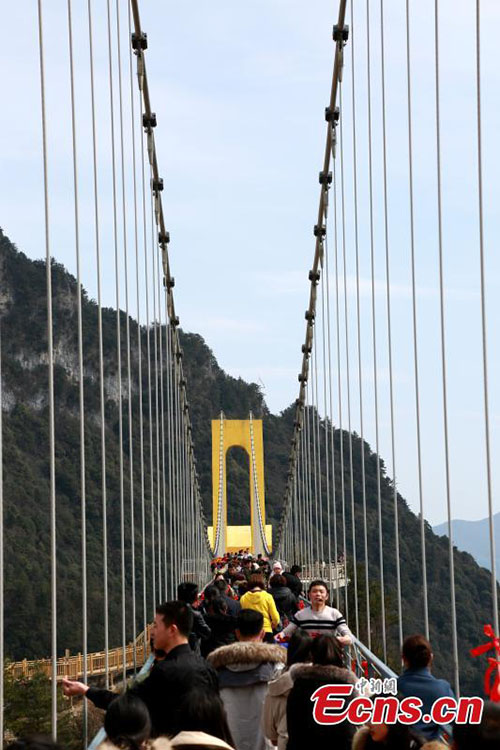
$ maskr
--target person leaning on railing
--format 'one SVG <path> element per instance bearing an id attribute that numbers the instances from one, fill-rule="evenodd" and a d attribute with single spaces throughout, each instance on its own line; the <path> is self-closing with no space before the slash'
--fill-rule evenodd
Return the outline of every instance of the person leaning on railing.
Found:
<path id="1" fill-rule="evenodd" d="M 152 736 L 166 735 L 173 736 L 182 729 L 182 714 L 181 707 L 184 696 L 196 685 L 201 689 L 218 692 L 218 681 L 214 670 L 197 654 L 191 650 L 188 639 L 193 623 L 192 611 L 184 602 L 172 601 L 158 606 L 151 634 L 155 650 L 162 650 L 167 654 L 163 660 L 156 660 L 149 674 L 142 682 L 135 684 L 129 689 L 129 693 L 142 699 L 146 705 L 151 716 L 152 728 Z M 65 679 L 61 682 L 65 696 L 87 696 L 98 708 L 107 709 L 115 698 L 117 694 L 108 690 L 91 687 L 81 682 Z"/>

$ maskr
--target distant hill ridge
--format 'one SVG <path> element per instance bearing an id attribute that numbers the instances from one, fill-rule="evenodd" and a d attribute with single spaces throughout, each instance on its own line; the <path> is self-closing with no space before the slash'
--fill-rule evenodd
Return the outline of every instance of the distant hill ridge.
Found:
<path id="1" fill-rule="evenodd" d="M 452 520 L 452 533 L 454 545 L 459 549 L 471 554 L 480 566 L 491 570 L 489 518 L 485 518 L 477 521 L 459 520 Z M 495 546 L 495 562 L 497 579 L 500 580 L 500 512 L 493 515 Z M 448 522 L 433 526 L 434 534 L 448 536 Z"/>
<path id="2" fill-rule="evenodd" d="M 13 659 L 43 657 L 50 653 L 50 581 L 49 556 L 47 388 L 45 263 L 27 259 L 0 230 L 0 313 L 2 329 L 2 351 L 4 442 L 5 588 L 6 657 Z M 58 642 L 61 650 L 81 651 L 81 550 L 80 527 L 76 280 L 60 264 L 52 263 L 54 331 L 57 463 L 56 468 L 58 558 Z M 264 422 L 266 514 L 275 528 L 280 516 L 294 419 L 294 405 L 275 416 L 269 412 L 259 386 L 225 374 L 201 336 L 180 331 L 201 489 L 207 514 L 211 518 L 211 421 L 223 410 L 228 418 L 243 418 L 251 411 Z M 89 651 L 99 650 L 103 644 L 102 527 L 98 362 L 97 305 L 83 294 L 83 324 L 85 372 L 88 596 Z M 353 432 L 353 478 L 358 569 L 359 635 L 366 642 L 364 577 L 363 494 L 361 483 L 361 451 L 365 462 L 372 649 L 381 654 L 381 636 L 377 493 L 377 458 L 368 444 Z M 482 665 L 468 656 L 468 650 L 482 640 L 482 626 L 491 620 L 491 576 L 467 553 L 455 552 L 458 633 L 463 693 L 481 691 Z M 426 525 L 426 542 L 429 612 L 437 675 L 451 679 L 448 545 Z M 402 497 L 398 496 L 404 634 L 423 631 L 422 572 L 420 550 L 420 522 Z M 116 354 L 116 312 L 103 309 L 104 365 L 106 404 L 107 487 L 109 519 L 119 516 L 119 462 Z M 393 487 L 381 460 L 381 481 L 385 595 L 390 664 L 399 671 L 395 590 L 396 582 Z M 120 524 L 108 524 L 110 648 L 120 644 Z M 234 449 L 228 455 L 228 491 L 231 504 L 231 523 L 244 523 L 249 507 L 248 457 Z M 344 476 L 349 477 L 349 433 L 336 429 L 334 435 L 337 497 L 341 497 L 340 440 L 344 443 Z M 129 511 L 128 445 L 124 445 L 126 556 L 129 563 L 131 521 Z M 137 346 L 132 347 L 132 412 L 138 425 Z M 138 429 L 134 428 L 134 497 L 141 497 Z M 350 502 L 346 502 L 349 576 L 353 581 Z M 141 544 L 136 544 L 136 592 L 141 597 Z M 353 585 L 349 589 L 349 624 L 355 629 Z M 124 433 L 127 437 L 127 395 L 124 384 L 123 399 Z M 149 425 L 144 426 L 144 452 L 149 453 Z M 327 529 L 328 507 L 322 498 L 323 530 Z M 142 356 L 146 362 L 146 329 L 141 329 Z M 131 580 L 127 579 L 127 613 L 131 611 Z M 121 333 L 125 341 L 126 315 L 121 312 Z M 150 487 L 149 464 L 146 460 L 145 488 Z M 143 367 L 143 388 L 147 388 L 147 368 Z M 126 367 L 126 347 L 122 347 L 122 366 Z M 137 508 L 136 533 L 142 528 Z M 149 566 L 151 550 L 147 539 L 146 553 Z M 132 635 L 131 621 L 127 622 L 127 638 Z M 131 329 L 137 333 L 137 324 L 131 319 Z"/>

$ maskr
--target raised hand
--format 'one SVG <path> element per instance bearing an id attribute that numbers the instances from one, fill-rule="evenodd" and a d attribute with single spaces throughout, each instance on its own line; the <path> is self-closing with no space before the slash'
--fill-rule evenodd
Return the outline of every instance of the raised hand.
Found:
<path id="1" fill-rule="evenodd" d="M 62 680 L 62 684 L 63 694 L 67 697 L 71 697 L 76 696 L 85 695 L 89 688 L 86 684 L 78 681 L 74 681 L 70 680 L 65 676 Z"/>

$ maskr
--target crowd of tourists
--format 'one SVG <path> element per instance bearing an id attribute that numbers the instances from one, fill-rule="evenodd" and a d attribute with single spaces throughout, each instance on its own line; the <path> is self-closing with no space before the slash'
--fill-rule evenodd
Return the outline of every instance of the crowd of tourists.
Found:
<path id="1" fill-rule="evenodd" d="M 243 552 L 212 561 L 212 579 L 201 593 L 193 582 L 183 582 L 178 585 L 177 599 L 157 606 L 151 637 L 154 660 L 149 672 L 121 694 L 64 678 L 63 691 L 66 696 L 84 696 L 106 712 L 104 723 L 107 739 L 101 750 L 154 750 L 218 748 L 224 750 L 302 750 L 306 747 L 322 747 L 340 750 L 437 750 L 451 744 L 457 750 L 489 750 L 500 747 L 500 705 L 486 703 L 481 724 L 442 727 L 431 722 L 409 726 L 398 723 L 369 723 L 359 728 L 347 720 L 327 725 L 316 722 L 310 697 L 322 686 L 341 685 L 354 687 L 345 704 L 359 695 L 358 678 L 345 661 L 352 635 L 342 614 L 329 604 L 328 584 L 320 579 L 308 581 L 304 593 L 298 565 L 285 571 L 282 564 Z M 402 656 L 404 668 L 397 685 L 400 696 L 420 697 L 426 712 L 437 698 L 454 694 L 449 684 L 431 674 L 433 656 L 430 643 L 420 634 L 405 639 Z M 19 741 L 11 750 L 50 750 L 37 737 Z M 363 696 L 373 699 L 365 688 Z"/>

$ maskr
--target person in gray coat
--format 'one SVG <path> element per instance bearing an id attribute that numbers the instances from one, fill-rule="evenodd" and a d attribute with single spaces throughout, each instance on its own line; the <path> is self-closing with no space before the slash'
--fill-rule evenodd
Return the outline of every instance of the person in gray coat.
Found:
<path id="1" fill-rule="evenodd" d="M 219 683 L 220 692 L 226 711 L 229 725 L 237 750 L 266 750 L 266 741 L 261 724 L 263 706 L 268 687 L 268 682 L 276 678 L 283 668 L 287 659 L 286 650 L 279 646 L 268 644 L 262 642 L 264 635 L 262 614 L 255 610 L 242 609 L 237 617 L 236 635 L 239 642 L 218 648 L 208 656 L 208 662 L 216 670 Z"/>

